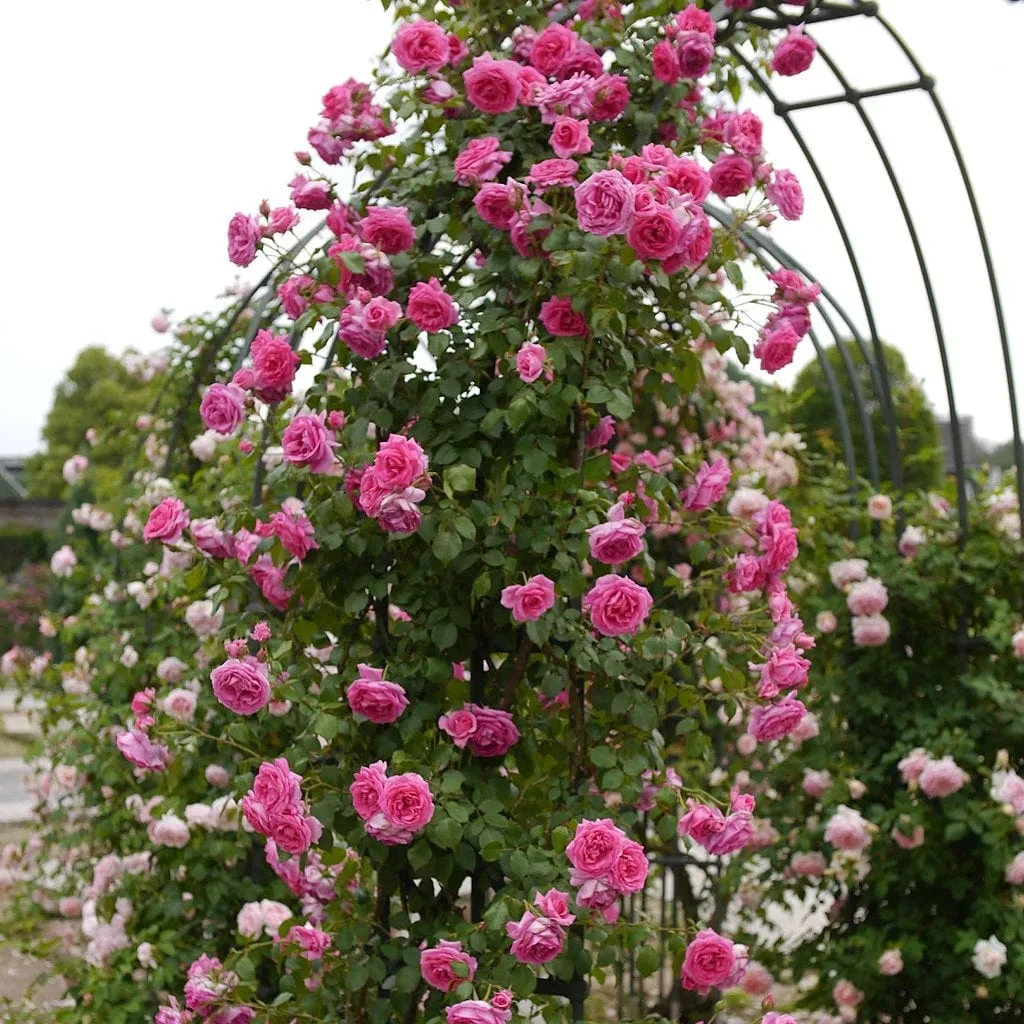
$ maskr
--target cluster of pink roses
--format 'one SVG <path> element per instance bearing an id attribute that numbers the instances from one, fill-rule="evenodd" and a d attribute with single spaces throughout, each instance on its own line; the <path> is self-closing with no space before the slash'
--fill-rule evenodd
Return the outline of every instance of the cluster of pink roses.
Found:
<path id="1" fill-rule="evenodd" d="M 263 204 L 260 209 L 260 214 L 265 219 L 239 212 L 234 215 L 229 222 L 227 235 L 228 241 L 228 255 L 231 262 L 242 267 L 248 266 L 255 259 L 264 239 L 288 231 L 298 223 L 299 217 L 293 207 L 280 207 L 271 209 L 268 204 Z"/>
<path id="2" fill-rule="evenodd" d="M 330 89 L 322 98 L 321 118 L 317 125 L 309 130 L 307 140 L 326 164 L 333 165 L 338 164 L 342 156 L 358 141 L 379 139 L 390 134 L 392 129 L 383 118 L 381 108 L 374 104 L 370 85 L 350 79 Z"/>
<path id="3" fill-rule="evenodd" d="M 556 889 L 550 889 L 547 893 L 535 895 L 531 909 L 526 910 L 519 921 L 506 923 L 506 934 L 513 940 L 510 951 L 520 963 L 539 965 L 548 963 L 562 953 L 565 945 L 565 929 L 575 921 L 575 915 L 569 911 L 568 894 Z"/>
<path id="4" fill-rule="evenodd" d="M 358 506 L 365 514 L 376 520 L 386 532 L 411 533 L 418 529 L 422 516 L 418 506 L 424 499 L 430 483 L 428 473 L 428 459 L 420 445 L 413 439 L 400 434 L 393 434 L 379 446 L 372 464 L 360 472 L 350 473 L 346 480 L 346 488 L 352 496 L 355 491 Z"/>
<path id="5" fill-rule="evenodd" d="M 687 947 L 681 971 L 682 988 L 706 994 L 712 988 L 726 989 L 738 983 L 747 970 L 749 959 L 746 947 L 734 943 L 710 929 L 704 929 L 697 934 Z"/>
<path id="6" fill-rule="evenodd" d="M 847 594 L 847 606 L 852 615 L 852 634 L 854 645 L 861 647 L 883 646 L 891 635 L 891 625 L 882 613 L 888 604 L 887 590 L 881 580 L 867 577 L 868 563 L 865 559 L 854 558 L 840 560 L 829 565 L 829 575 L 834 586 Z"/>
<path id="7" fill-rule="evenodd" d="M 440 717 L 438 724 L 440 729 L 450 737 L 457 748 L 463 749 L 467 746 L 476 757 L 503 757 L 519 739 L 520 734 L 509 712 L 501 709 L 480 706 L 474 703 L 467 703 L 460 709 L 451 711 Z"/>
<path id="8" fill-rule="evenodd" d="M 194 1019 L 193 1014 L 214 1024 L 249 1024 L 255 1016 L 255 1010 L 247 1006 L 234 1006 L 217 1008 L 238 984 L 239 978 L 234 972 L 226 970 L 219 959 L 203 954 L 189 966 L 184 991 L 186 1011 L 182 1011 L 174 998 L 158 1009 L 154 1024 L 187 1024 Z"/>
<path id="9" fill-rule="evenodd" d="M 767 276 L 777 285 L 773 298 L 777 307 L 766 320 L 753 351 L 766 372 L 773 373 L 791 363 L 798 344 L 809 333 L 811 326 L 810 307 L 820 297 L 820 285 L 809 284 L 796 272 L 785 268 L 781 268 Z"/>
<path id="10" fill-rule="evenodd" d="M 513 996 L 510 990 L 502 990 L 491 996 L 490 1001 L 478 1000 L 465 1000 L 445 1009 L 447 1024 L 508 1024 L 512 1016 L 511 1008 Z"/>
<path id="11" fill-rule="evenodd" d="M 897 767 L 904 781 L 908 786 L 915 783 L 926 796 L 933 798 L 945 798 L 960 790 L 969 780 L 969 775 L 959 767 L 951 756 L 935 757 L 923 748 L 916 748 L 899 761 Z"/>
<path id="12" fill-rule="evenodd" d="M 681 837 L 688 836 L 713 855 L 726 855 L 742 849 L 747 846 L 754 832 L 753 815 L 755 800 L 753 796 L 741 793 L 734 787 L 730 795 L 730 812 L 727 816 L 717 807 L 697 802 L 691 798 L 687 800 L 688 810 L 678 821 L 678 833 Z"/>
<path id="13" fill-rule="evenodd" d="M 655 45 L 652 55 L 654 77 L 668 85 L 674 84 L 681 79 L 696 80 L 703 76 L 709 69 L 715 54 L 715 42 L 716 26 L 711 16 L 691 3 L 686 9 L 677 13 L 672 21 L 662 28 L 666 38 Z"/>
<path id="14" fill-rule="evenodd" d="M 684 509 L 691 511 L 703 511 L 715 504 L 724 496 L 732 476 L 732 472 L 726 459 L 720 456 L 710 465 L 704 460 L 695 475 L 694 482 L 686 488 L 682 496 Z"/>
<path id="15" fill-rule="evenodd" d="M 372 722 L 381 725 L 391 724 L 399 718 L 409 704 L 405 689 L 400 685 L 384 679 L 383 670 L 361 663 L 358 666 L 359 675 L 346 691 L 346 699 L 353 711 Z"/>
<path id="16" fill-rule="evenodd" d="M 270 762 L 262 762 L 249 792 L 242 799 L 242 810 L 246 819 L 255 830 L 272 840 L 285 851 L 294 854 L 302 853 L 320 838 L 322 826 L 318 819 L 309 814 L 301 794 L 301 776 L 291 770 L 288 761 L 282 757 Z"/>
<path id="17" fill-rule="evenodd" d="M 281 402 L 290 395 L 299 359 L 286 335 L 274 335 L 270 330 L 260 330 L 253 339 L 249 351 L 252 366 L 237 370 L 230 384 L 243 391 L 251 390 L 261 401 L 271 404 Z M 224 416 L 226 423 L 238 415 L 237 407 L 232 408 L 238 399 L 237 393 L 218 391 L 217 416 Z M 204 414 L 204 424 L 220 433 L 231 433 L 235 427 L 224 431 L 216 418 L 208 420 Z"/>
<path id="18" fill-rule="evenodd" d="M 387 845 L 403 845 L 411 842 L 416 833 L 426 826 L 433 816 L 434 804 L 428 783 L 420 775 L 411 772 L 388 777 L 386 761 L 379 761 L 358 770 L 350 787 L 354 809 L 363 821 L 366 833 Z"/>
<path id="19" fill-rule="evenodd" d="M 618 900 L 623 895 L 640 891 L 644 888 L 649 868 L 647 856 L 642 845 L 631 839 L 609 819 L 582 820 L 578 825 L 573 839 L 566 848 L 566 855 L 572 866 L 570 883 L 577 888 L 576 901 L 580 906 L 600 911 L 607 922 L 614 922 L 619 916 Z"/>

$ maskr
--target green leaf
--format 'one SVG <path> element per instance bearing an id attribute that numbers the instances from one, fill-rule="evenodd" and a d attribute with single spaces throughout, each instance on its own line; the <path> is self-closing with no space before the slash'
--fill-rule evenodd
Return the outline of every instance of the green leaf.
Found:
<path id="1" fill-rule="evenodd" d="M 438 531 L 432 544 L 432 550 L 435 556 L 442 562 L 446 564 L 455 559 L 462 550 L 462 542 L 457 533 L 443 529 Z"/>
<path id="2" fill-rule="evenodd" d="M 346 251 L 339 254 L 342 262 L 349 271 L 354 274 L 363 274 L 365 271 L 365 263 L 363 257 L 359 253 Z"/>
<path id="3" fill-rule="evenodd" d="M 445 621 L 434 627 L 431 631 L 431 639 L 439 650 L 446 650 L 455 644 L 458 636 L 458 629 L 454 622 L 449 621 Z"/>
<path id="4" fill-rule="evenodd" d="M 429 864 L 432 857 L 432 851 L 429 843 L 425 839 L 421 839 L 409 846 L 407 855 L 410 866 L 416 870 L 421 870 Z"/>
<path id="5" fill-rule="evenodd" d="M 644 946 L 639 952 L 636 958 L 636 962 L 637 968 L 641 975 L 645 977 L 652 975 L 661 965 L 661 956 L 658 950 L 650 946 Z"/>
<path id="6" fill-rule="evenodd" d="M 453 493 L 472 492 L 476 487 L 476 469 L 461 463 L 445 468 L 443 479 L 445 492 L 451 497 Z"/>
<path id="7" fill-rule="evenodd" d="M 610 768 L 615 765 L 617 759 L 615 754 L 609 747 L 596 747 L 590 751 L 590 760 L 596 767 L 603 768 Z"/>

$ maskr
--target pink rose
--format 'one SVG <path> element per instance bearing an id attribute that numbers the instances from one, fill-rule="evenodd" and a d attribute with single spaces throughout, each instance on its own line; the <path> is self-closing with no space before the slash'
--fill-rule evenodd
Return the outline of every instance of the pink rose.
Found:
<path id="1" fill-rule="evenodd" d="M 334 449 L 337 445 L 333 433 L 328 431 L 325 424 L 325 414 L 321 413 L 317 415 L 306 414 L 294 416 L 282 435 L 282 444 L 285 461 L 292 465 L 309 468 L 311 473 L 320 474 L 329 472 L 334 463 Z"/>
<path id="2" fill-rule="evenodd" d="M 792 697 L 788 697 L 776 704 L 755 707 L 752 712 L 748 731 L 759 742 L 781 739 L 795 730 L 806 714 L 806 708 L 802 702 Z"/>
<path id="3" fill-rule="evenodd" d="M 694 483 L 687 488 L 683 495 L 683 508 L 692 511 L 702 511 L 714 505 L 724 496 L 732 475 L 728 462 L 720 456 L 710 467 L 707 462 L 703 460 L 695 478 Z"/>
<path id="4" fill-rule="evenodd" d="M 863 993 L 856 988 L 853 983 L 845 979 L 841 979 L 835 985 L 832 993 L 833 999 L 838 1007 L 856 1007 L 863 999 Z"/>
<path id="5" fill-rule="evenodd" d="M 828 570 L 831 581 L 837 589 L 843 590 L 851 583 L 867 578 L 868 562 L 864 559 L 846 559 L 831 563 Z"/>
<path id="6" fill-rule="evenodd" d="M 237 213 L 230 220 L 228 228 L 228 253 L 230 261 L 239 266 L 245 267 L 252 263 L 255 258 L 258 245 L 262 238 L 262 229 L 258 218 Z"/>
<path id="7" fill-rule="evenodd" d="M 816 616 L 815 623 L 816 629 L 821 633 L 826 635 L 835 632 L 838 626 L 838 622 L 835 614 L 830 611 L 822 611 Z"/>
<path id="8" fill-rule="evenodd" d="M 226 558 L 233 557 L 235 553 L 234 541 L 232 535 L 221 530 L 215 519 L 199 519 L 191 521 L 189 528 L 189 532 L 193 542 L 200 551 L 215 558 Z"/>
<path id="9" fill-rule="evenodd" d="M 794 854 L 790 860 L 789 869 L 792 874 L 798 877 L 823 877 L 826 866 L 824 856 L 819 852 L 799 852 Z"/>
<path id="10" fill-rule="evenodd" d="M 649 862 L 643 846 L 636 841 L 627 839 L 623 844 L 621 850 L 608 871 L 608 880 L 622 893 L 636 893 L 644 888 L 649 869 Z"/>
<path id="11" fill-rule="evenodd" d="M 634 215 L 635 193 L 630 181 L 616 169 L 597 172 L 575 188 L 575 196 L 578 222 L 581 229 L 590 233 L 605 236 L 624 233 L 628 230 Z"/>
<path id="12" fill-rule="evenodd" d="M 448 37 L 442 28 L 434 22 L 423 20 L 402 23 L 392 44 L 392 52 L 399 65 L 405 70 L 411 73 L 426 71 L 436 74 L 449 60 L 450 54 Z"/>
<path id="13" fill-rule="evenodd" d="M 189 512 L 181 500 L 171 497 L 166 497 L 151 511 L 144 528 L 143 537 L 146 542 L 158 540 L 165 544 L 175 544 L 180 540 L 184 529 L 188 527 L 190 520 Z"/>
<path id="14" fill-rule="evenodd" d="M 420 329 L 432 334 L 450 327 L 459 321 L 459 310 L 457 304 L 442 288 L 437 278 L 433 277 L 427 283 L 419 282 L 411 287 L 405 313 Z"/>
<path id="15" fill-rule="evenodd" d="M 871 844 L 872 837 L 868 822 L 855 810 L 841 804 L 827 823 L 824 832 L 824 839 L 838 849 L 846 851 L 860 851 Z"/>
<path id="16" fill-rule="evenodd" d="M 386 778 L 380 798 L 380 810 L 390 823 L 413 834 L 426 826 L 433 816 L 434 805 L 428 784 L 420 775 L 412 772 Z"/>
<path id="17" fill-rule="evenodd" d="M 308 960 L 319 960 L 331 947 L 331 936 L 312 925 L 292 926 L 285 938 L 285 942 L 297 944 L 303 951 L 301 956 Z"/>
<path id="18" fill-rule="evenodd" d="M 501 1009 L 481 1000 L 466 1000 L 445 1008 L 446 1024 L 506 1024 L 511 1018 L 511 1012 L 506 1009 Z"/>
<path id="19" fill-rule="evenodd" d="M 462 74 L 469 102 L 485 113 L 494 115 L 514 110 L 519 102 L 519 65 L 512 60 L 494 60 L 488 53 L 474 59 L 472 67 Z"/>
<path id="20" fill-rule="evenodd" d="M 472 736 L 476 731 L 478 723 L 474 710 L 475 705 L 467 704 L 464 708 L 449 712 L 441 717 L 438 722 L 439 728 L 447 734 L 453 741 L 454 745 L 460 749 L 464 749 Z"/>
<path id="21" fill-rule="evenodd" d="M 908 525 L 904 530 L 898 542 L 897 549 L 904 558 L 915 558 L 920 547 L 927 541 L 927 536 L 924 530 L 914 525 Z M 1021 652 L 1018 657 L 1024 657 L 1024 631 L 1022 631 Z"/>
<path id="22" fill-rule="evenodd" d="M 242 389 L 232 384 L 226 385 L 214 382 L 206 391 L 200 405 L 200 414 L 205 426 L 223 436 L 228 436 L 234 433 L 245 419 L 245 395 Z"/>
<path id="23" fill-rule="evenodd" d="M 917 781 L 921 773 L 931 760 L 930 754 L 923 748 L 917 747 L 898 762 L 897 767 L 905 784 Z"/>
<path id="24" fill-rule="evenodd" d="M 879 973 L 885 976 L 896 976 L 902 972 L 904 965 L 902 955 L 900 949 L 887 949 L 880 956 L 878 962 Z"/>
<path id="25" fill-rule="evenodd" d="M 559 23 L 551 23 L 534 38 L 529 57 L 530 63 L 545 76 L 557 77 L 575 50 L 579 42 L 579 37 L 570 29 Z"/>
<path id="26" fill-rule="evenodd" d="M 301 511 L 286 511 L 282 509 L 272 514 L 267 524 L 257 524 L 260 534 L 264 536 L 272 535 L 278 538 L 287 552 L 300 561 L 304 560 L 310 551 L 317 550 L 319 546 L 315 539 L 315 533 L 312 523 Z"/>
<path id="27" fill-rule="evenodd" d="M 669 207 L 656 202 L 651 202 L 642 208 L 638 206 L 627 234 L 627 240 L 641 260 L 666 260 L 678 252 L 683 240 L 684 225 L 675 211 Z"/>
<path id="28" fill-rule="evenodd" d="M 509 712 L 502 710 L 470 704 L 469 708 L 476 718 L 476 727 L 468 738 L 468 745 L 471 752 L 477 757 L 492 757 L 503 756 L 520 739 L 520 734 Z"/>
<path id="29" fill-rule="evenodd" d="M 681 76 L 686 79 L 698 79 L 707 72 L 711 65 L 715 52 L 714 40 L 701 31 L 688 31 L 679 34 L 676 40 L 678 60 Z"/>
<path id="30" fill-rule="evenodd" d="M 513 939 L 510 952 L 521 963 L 539 965 L 549 962 L 562 953 L 565 941 L 565 933 L 559 925 L 547 918 L 537 917 L 527 910 L 518 922 L 508 922 L 505 927 L 507 936 Z"/>
<path id="31" fill-rule="evenodd" d="M 710 171 L 712 188 L 715 193 L 722 198 L 738 196 L 747 191 L 752 185 L 754 180 L 753 169 L 750 160 L 740 154 L 721 154 L 716 160 Z"/>
<path id="32" fill-rule="evenodd" d="M 774 978 L 766 968 L 755 962 L 751 962 L 740 980 L 740 986 L 748 995 L 761 996 L 766 995 L 771 989 L 774 983 Z M 776 1024 L 783 1024 L 782 1020 L 774 1022 Z M 775 1013 L 769 1016 L 780 1016 Z"/>
<path id="33" fill-rule="evenodd" d="M 120 753 L 134 766 L 152 771 L 161 771 L 165 769 L 170 759 L 169 749 L 164 745 L 156 744 L 141 730 L 134 728 L 118 735 L 115 742 Z"/>
<path id="34" fill-rule="evenodd" d="M 165 713 L 179 721 L 187 722 L 193 719 L 197 703 L 196 695 L 189 689 L 177 688 L 169 692 L 163 699 L 161 705 Z"/>
<path id="35" fill-rule="evenodd" d="M 531 184 L 537 192 L 543 192 L 556 187 L 572 187 L 576 185 L 576 175 L 580 166 L 576 161 L 569 159 L 549 159 L 533 164 L 526 179 L 527 183 Z M 517 244 L 515 232 L 527 219 L 527 211 L 524 210 L 522 215 L 513 226 L 513 244 Z M 548 208 L 542 205 L 538 213 L 547 212 Z M 530 220 L 534 211 L 530 210 Z M 528 256 L 521 249 L 521 254 Z"/>
<path id="36" fill-rule="evenodd" d="M 917 848 L 924 844 L 925 836 L 925 831 L 922 825 L 917 825 L 912 830 L 909 836 L 895 827 L 891 830 L 890 835 L 899 847 L 904 850 L 909 850 Z"/>
<path id="37" fill-rule="evenodd" d="M 428 461 L 424 451 L 415 440 L 400 434 L 392 434 L 380 446 L 375 457 L 373 465 L 374 475 L 379 486 L 394 492 L 400 492 L 413 485 L 427 474 Z"/>
<path id="38" fill-rule="evenodd" d="M 885 609 L 888 603 L 888 594 L 885 586 L 878 578 L 869 578 L 863 581 L 853 584 L 847 594 L 847 607 L 853 616 L 866 616 L 877 615 Z"/>
<path id="39" fill-rule="evenodd" d="M 436 946 L 423 950 L 420 955 L 420 970 L 424 981 L 429 985 L 443 992 L 451 991 L 465 980 L 472 981 L 477 969 L 477 960 L 467 952 L 463 951 L 460 943 L 456 941 L 440 940 Z M 456 962 L 464 964 L 468 970 L 461 976 L 456 974 L 451 965 Z"/>
<path id="40" fill-rule="evenodd" d="M 936 760 L 930 760 L 921 772 L 918 780 L 921 790 L 926 796 L 934 798 L 944 798 L 960 790 L 969 779 L 969 775 L 957 766 L 953 758 L 948 755 Z"/>
<path id="41" fill-rule="evenodd" d="M 677 53 L 671 42 L 667 40 L 661 40 L 654 46 L 652 54 L 653 68 L 653 74 L 656 79 L 668 85 L 674 85 L 681 76 L 681 70 Z"/>
<path id="42" fill-rule="evenodd" d="M 802 27 L 791 27 L 786 37 L 781 40 L 776 47 L 771 63 L 772 70 L 784 76 L 795 76 L 805 71 L 810 67 L 817 49 L 817 43 L 804 34 Z"/>
<path id="43" fill-rule="evenodd" d="M 664 181 L 679 192 L 690 195 L 696 203 L 700 203 L 705 200 L 711 189 L 711 176 L 695 160 L 688 158 L 677 158 L 667 170 L 663 177 Z"/>
<path id="44" fill-rule="evenodd" d="M 591 558 L 604 564 L 613 565 L 621 564 L 641 554 L 643 550 L 643 537 L 646 531 L 644 524 L 635 518 L 621 518 L 621 508 L 620 517 L 613 519 L 609 515 L 609 521 L 587 529 L 589 551 Z"/>
<path id="45" fill-rule="evenodd" d="M 387 344 L 386 336 L 389 329 L 396 324 L 401 315 L 401 307 L 398 303 L 377 295 L 364 302 L 366 291 L 360 291 L 341 312 L 339 320 L 338 336 L 356 355 L 366 359 L 376 358 L 385 351 Z"/>
<path id="46" fill-rule="evenodd" d="M 489 182 L 482 185 L 474 198 L 474 206 L 481 218 L 489 224 L 501 230 L 509 230 L 516 218 L 517 212 L 522 206 L 523 200 L 522 187 L 510 181 L 505 183 Z"/>
<path id="47" fill-rule="evenodd" d="M 760 360 L 762 369 L 768 373 L 774 373 L 791 363 L 801 337 L 788 320 L 782 320 L 779 325 L 762 333 L 754 347 L 753 354 Z"/>
<path id="48" fill-rule="evenodd" d="M 576 920 L 575 915 L 569 911 L 568 893 L 555 889 L 550 889 L 547 893 L 537 894 L 533 902 L 544 916 L 565 927 L 572 925 Z"/>
<path id="49" fill-rule="evenodd" d="M 594 121 L 613 121 L 625 111 L 630 99 L 629 83 L 624 76 L 604 74 L 597 79 L 593 87 L 592 104 L 589 114 L 590 119 Z"/>
<path id="50" fill-rule="evenodd" d="M 545 301 L 540 308 L 540 318 L 546 330 L 551 334 L 557 337 L 582 337 L 586 335 L 588 330 L 586 321 L 582 314 L 576 313 L 572 307 L 572 300 L 567 297 L 552 297 Z"/>
<path id="51" fill-rule="evenodd" d="M 723 133 L 724 141 L 738 153 L 751 158 L 759 155 L 762 149 L 763 127 L 761 120 L 757 115 L 749 111 L 735 113 L 729 118 Z"/>
<path id="52" fill-rule="evenodd" d="M 802 785 L 803 791 L 814 798 L 821 798 L 832 787 L 832 780 L 829 770 L 813 770 L 805 767 Z"/>
<path id="53" fill-rule="evenodd" d="M 737 973 L 737 953 L 734 944 L 710 929 L 704 929 L 697 934 L 687 947 L 681 972 L 683 989 L 705 992 L 712 987 L 727 988 Z"/>
<path id="54" fill-rule="evenodd" d="M 265 330 L 261 330 L 256 335 L 250 347 L 255 390 L 260 399 L 268 403 L 279 402 L 290 394 L 299 358 L 298 354 L 294 352 L 285 334 L 276 336 Z"/>
<path id="55" fill-rule="evenodd" d="M 415 243 L 415 230 L 410 222 L 406 207 L 371 207 L 360 223 L 359 228 L 360 234 L 364 241 L 375 246 L 387 255 L 393 255 L 410 249 Z"/>
<path id="56" fill-rule="evenodd" d="M 759 664 L 750 663 L 749 667 L 752 672 L 756 672 L 759 676 L 758 696 L 765 699 L 773 699 L 783 690 L 805 685 L 808 679 L 810 664 L 809 660 L 801 656 L 793 644 L 774 647 L 769 653 L 767 661 Z"/>
<path id="57" fill-rule="evenodd" d="M 356 773 L 350 788 L 354 808 L 359 816 L 365 821 L 373 817 L 378 811 L 386 777 L 387 762 L 379 761 L 362 768 Z"/>
<path id="58" fill-rule="evenodd" d="M 622 852 L 627 841 L 623 832 L 609 819 L 582 820 L 578 825 L 573 839 L 566 848 L 565 853 L 574 870 L 574 875 L 582 880 L 591 879 L 600 879 L 610 871 Z"/>
<path id="59" fill-rule="evenodd" d="M 279 847 L 293 854 L 304 853 L 319 836 L 320 832 L 314 832 L 313 823 L 319 828 L 319 822 L 314 818 L 306 816 L 295 810 L 288 810 L 275 817 L 270 821 L 269 837 L 273 839 Z"/>
<path id="60" fill-rule="evenodd" d="M 211 674 L 211 681 L 214 694 L 220 703 L 236 713 L 248 716 L 263 708 L 270 699 L 269 672 L 266 665 L 249 656 L 242 659 L 233 658 L 216 667 Z"/>
<path id="61" fill-rule="evenodd" d="M 583 610 L 588 613 L 595 630 L 606 636 L 619 636 L 635 633 L 645 622 L 653 605 L 653 600 L 646 588 L 623 576 L 607 575 L 599 579 L 582 600 Z"/>
<path id="62" fill-rule="evenodd" d="M 465 185 L 471 184 L 476 185 L 493 180 L 512 157 L 512 153 L 500 149 L 500 140 L 492 135 L 472 139 L 456 157 L 454 163 L 455 179 L 457 183 Z"/>
<path id="63" fill-rule="evenodd" d="M 519 622 L 534 621 L 554 606 L 555 599 L 554 582 L 543 574 L 530 577 L 524 585 L 511 585 L 503 589 L 501 596 L 501 605 L 512 611 L 512 617 Z"/>
<path id="64" fill-rule="evenodd" d="M 587 154 L 593 149 L 593 143 L 589 136 L 589 122 L 585 120 L 579 120 L 569 117 L 560 117 L 555 120 L 550 137 L 550 143 L 557 156 L 561 158 L 567 158 L 577 154 Z"/>
<path id="65" fill-rule="evenodd" d="M 792 221 L 798 220 L 802 215 L 804 208 L 804 197 L 802 189 L 796 175 L 788 170 L 779 170 L 774 173 L 772 180 L 766 188 L 766 194 L 769 200 L 776 205 L 784 219 Z"/>
<path id="66" fill-rule="evenodd" d="M 531 383 L 537 380 L 543 371 L 547 353 L 543 346 L 530 342 L 525 342 L 518 351 L 516 357 L 516 365 L 519 376 L 526 383 Z"/>
<path id="67" fill-rule="evenodd" d="M 852 634 L 854 645 L 861 647 L 870 647 L 883 646 L 889 639 L 891 632 L 891 625 L 883 615 L 872 615 L 870 616 L 855 616 L 852 621 Z"/>
<path id="68" fill-rule="evenodd" d="M 359 675 L 346 691 L 346 699 L 354 712 L 376 724 L 385 725 L 396 721 L 409 705 L 404 687 L 383 679 L 383 671 L 364 664 L 358 664 Z"/>
<path id="69" fill-rule="evenodd" d="M 417 531 L 422 521 L 422 514 L 418 506 L 425 496 L 425 492 L 417 488 L 407 488 L 404 492 L 383 496 L 376 516 L 379 527 L 388 533 L 413 533 Z"/>

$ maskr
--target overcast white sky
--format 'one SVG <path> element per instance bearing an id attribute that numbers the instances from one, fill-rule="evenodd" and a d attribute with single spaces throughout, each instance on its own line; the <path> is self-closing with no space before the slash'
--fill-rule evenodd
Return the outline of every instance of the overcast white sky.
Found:
<path id="1" fill-rule="evenodd" d="M 8 240 L 0 257 L 0 376 L 9 386 L 0 410 L 0 455 L 35 450 L 54 386 L 81 346 L 100 343 L 113 351 L 160 346 L 148 320 L 163 305 L 184 313 L 207 308 L 234 275 L 225 253 L 225 224 L 235 210 L 253 211 L 263 197 L 280 202 L 324 90 L 349 76 L 363 77 L 390 34 L 378 0 L 305 0 L 299 9 L 268 0 L 182 0 L 170 5 L 109 0 L 6 4 L 2 27 L 8 44 L 0 69 L 0 195 Z M 1024 36 L 1024 4 L 973 0 L 967 15 L 962 0 L 883 0 L 882 9 L 935 77 L 966 157 L 990 235 L 1016 360 L 1018 387 L 1024 389 L 1024 295 L 1019 275 L 1024 214 L 1015 198 L 1024 154 L 1020 126 L 1020 44 Z M 1009 408 L 987 287 L 956 169 L 923 94 L 869 100 L 918 224 L 939 297 L 961 415 L 973 415 L 980 436 L 1001 441 L 1010 434 Z M 873 151 L 852 110 L 834 107 L 798 114 L 839 202 L 863 266 L 882 336 L 900 345 L 941 412 L 946 405 L 932 325 L 903 222 Z M 757 106 L 767 117 L 766 146 L 774 163 L 796 169 L 809 195 L 805 219 L 776 234 L 864 323 L 862 310 L 830 214 L 785 126 Z M 821 28 L 819 37 L 862 88 L 910 79 L 910 71 L 881 35 L 851 21 Z M 821 92 L 830 79 L 820 62 L 816 73 L 784 83 L 787 99 Z"/>

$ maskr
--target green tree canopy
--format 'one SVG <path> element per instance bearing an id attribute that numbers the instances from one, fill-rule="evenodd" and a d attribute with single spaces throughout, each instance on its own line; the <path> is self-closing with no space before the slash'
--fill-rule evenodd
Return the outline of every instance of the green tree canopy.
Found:
<path id="1" fill-rule="evenodd" d="M 883 344 L 903 469 L 903 486 L 910 491 L 932 488 L 942 479 L 943 459 L 935 416 L 919 381 L 909 371 L 903 354 L 891 344 Z M 802 433 L 811 450 L 830 456 L 843 456 L 836 408 L 820 361 L 814 361 L 800 371 L 793 385 L 788 410 L 793 429 Z M 870 367 L 855 342 L 847 341 L 843 345 L 855 372 L 857 384 L 866 407 L 877 454 L 882 484 L 893 484 L 893 475 L 889 447 L 889 436 L 881 399 Z M 858 473 L 867 477 L 869 465 L 862 412 L 858 409 L 856 393 L 839 348 L 834 345 L 823 353 L 835 376 L 851 431 Z"/>
<path id="2" fill-rule="evenodd" d="M 62 498 L 68 489 L 61 472 L 65 460 L 86 447 L 85 434 L 90 427 L 101 433 L 118 434 L 95 455 L 87 453 L 99 472 L 94 479 L 98 498 L 111 486 L 116 487 L 123 466 L 137 439 L 134 425 L 135 417 L 149 405 L 150 384 L 128 372 L 123 363 L 100 346 L 91 346 L 82 350 L 55 390 L 54 400 L 43 428 L 44 450 L 31 457 L 26 464 L 29 492 L 35 498 Z"/>

